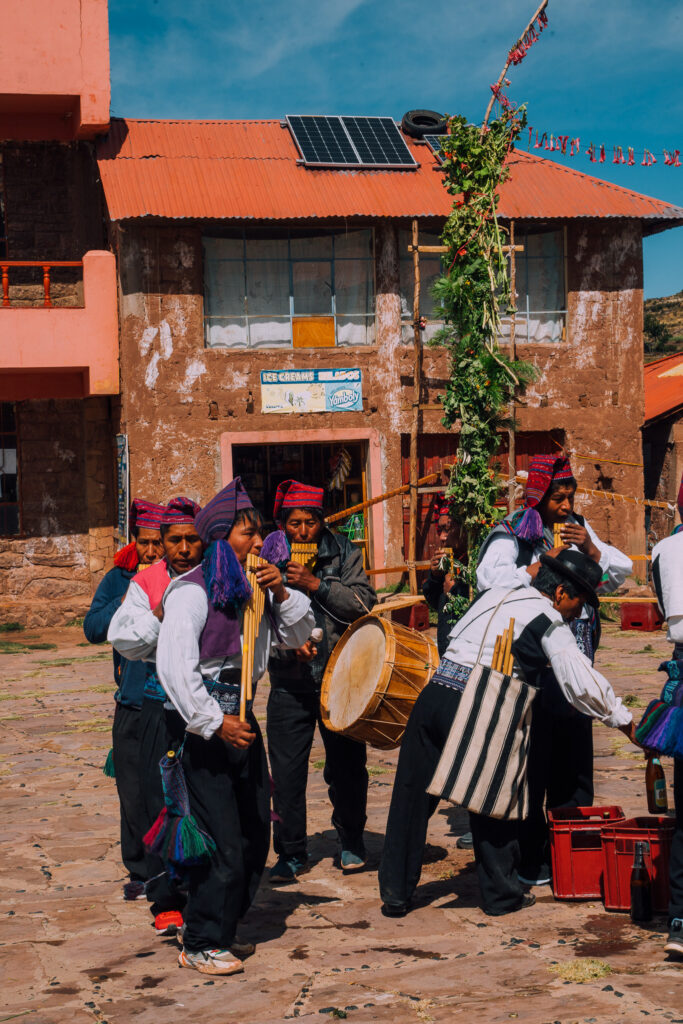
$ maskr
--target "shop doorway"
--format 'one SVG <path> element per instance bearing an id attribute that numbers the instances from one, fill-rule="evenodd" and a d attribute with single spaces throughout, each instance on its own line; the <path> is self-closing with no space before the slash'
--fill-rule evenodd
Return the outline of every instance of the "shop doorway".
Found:
<path id="1" fill-rule="evenodd" d="M 279 444 L 232 444 L 232 468 L 234 475 L 240 475 L 254 504 L 264 515 L 268 530 L 273 529 L 272 511 L 278 483 L 293 478 L 307 484 L 325 488 L 325 507 L 328 515 L 368 500 L 368 441 L 335 440 L 334 442 L 310 442 Z M 371 567 L 371 536 L 370 517 L 360 512 L 334 525 L 333 529 L 346 534 L 353 544 L 361 548 L 365 567 Z"/>

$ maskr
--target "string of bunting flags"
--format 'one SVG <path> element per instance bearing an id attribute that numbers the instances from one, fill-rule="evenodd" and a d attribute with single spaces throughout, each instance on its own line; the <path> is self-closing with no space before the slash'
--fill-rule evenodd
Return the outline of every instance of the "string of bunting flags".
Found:
<path id="1" fill-rule="evenodd" d="M 636 151 L 634 147 L 615 145 L 607 147 L 603 144 L 597 145 L 592 142 L 584 149 L 583 154 L 588 157 L 592 163 L 603 163 L 607 161 L 609 148 L 612 149 L 611 163 L 632 166 L 639 162 L 641 166 L 651 166 L 659 162 L 653 151 L 647 148 Z M 558 152 L 571 157 L 581 155 L 581 141 L 579 137 L 542 132 L 539 136 L 539 130 L 528 126 L 528 140 L 527 149 L 541 149 Z M 665 166 L 682 167 L 680 149 L 672 150 L 662 149 L 662 159 Z M 642 156 L 642 160 L 636 160 Z"/>

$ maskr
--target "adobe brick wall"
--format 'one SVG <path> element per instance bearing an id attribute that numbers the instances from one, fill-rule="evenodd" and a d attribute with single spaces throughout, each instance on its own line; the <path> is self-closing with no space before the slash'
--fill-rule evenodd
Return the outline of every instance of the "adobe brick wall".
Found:
<path id="1" fill-rule="evenodd" d="M 131 221 L 114 230 L 121 261 L 121 429 L 129 434 L 132 493 L 161 501 L 182 492 L 203 503 L 221 485 L 219 439 L 224 434 L 261 430 L 273 442 L 272 430 L 374 428 L 382 437 L 382 479 L 372 483 L 374 493 L 401 485 L 401 435 L 409 434 L 413 388 L 413 352 L 401 342 L 396 224 L 376 224 L 377 341 L 373 348 L 259 351 L 213 350 L 204 348 L 201 227 L 193 223 L 159 224 Z M 541 372 L 518 415 L 520 431 L 563 430 L 571 449 L 596 461 L 574 459 L 579 481 L 589 487 L 612 486 L 618 491 L 642 497 L 642 468 L 600 462 L 600 457 L 642 464 L 639 425 L 642 421 L 642 249 L 639 223 L 613 221 L 567 222 L 569 339 L 557 345 L 519 345 L 519 355 L 537 363 Z M 259 373 L 263 368 L 361 366 L 364 376 L 363 413 L 265 415 L 261 413 Z M 580 506 L 602 536 L 633 552 L 643 550 L 643 510 L 582 497 Z M 402 515 L 400 499 L 383 506 L 387 562 L 401 559 Z M 424 359 L 425 401 L 434 401 L 448 372 L 444 352 L 427 348 Z M 437 410 L 422 413 L 423 433 L 444 433 Z"/>

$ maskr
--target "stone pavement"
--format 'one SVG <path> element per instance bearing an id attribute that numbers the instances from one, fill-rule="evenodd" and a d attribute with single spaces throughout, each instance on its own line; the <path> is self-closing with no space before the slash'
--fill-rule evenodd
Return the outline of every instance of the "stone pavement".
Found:
<path id="1" fill-rule="evenodd" d="M 416 910 L 403 920 L 382 918 L 375 879 L 397 753 L 372 751 L 368 831 L 369 865 L 365 873 L 344 879 L 334 864 L 336 850 L 322 775 L 322 746 L 317 742 L 312 753 L 309 795 L 312 870 L 294 885 L 273 890 L 264 882 L 243 933 L 259 945 L 242 976 L 213 980 L 176 967 L 177 942 L 155 937 L 145 903 L 124 904 L 117 838 L 117 801 L 113 782 L 102 774 L 113 710 L 111 660 L 108 648 L 86 645 L 79 627 L 0 635 L 21 645 L 52 644 L 56 647 L 0 655 L 0 777 L 3 793 L 0 956 L 4 1010 L 0 1009 L 0 1023 L 14 1019 L 29 1024 L 157 1024 L 161 1021 L 243 1022 L 268 1024 L 293 1018 L 346 1018 L 351 1022 L 510 1021 L 539 1022 L 683 1021 L 683 963 L 668 961 L 662 951 L 665 919 L 637 929 L 626 914 L 607 914 L 599 902 L 555 902 L 548 889 L 538 889 L 535 907 L 503 918 L 488 918 L 479 910 L 471 852 L 456 850 L 455 838 L 468 827 L 465 814 L 442 803 L 433 820 Z M 621 693 L 642 707 L 661 683 L 655 667 L 670 651 L 662 633 L 623 633 L 608 625 L 598 663 Z M 596 727 L 596 803 L 620 803 L 628 814 L 645 813 L 643 759 L 619 732 Z M 256 707 L 262 721 L 268 687 L 261 686 Z M 600 977 L 580 982 L 591 969 Z M 665 766 L 671 787 L 671 763 Z"/>

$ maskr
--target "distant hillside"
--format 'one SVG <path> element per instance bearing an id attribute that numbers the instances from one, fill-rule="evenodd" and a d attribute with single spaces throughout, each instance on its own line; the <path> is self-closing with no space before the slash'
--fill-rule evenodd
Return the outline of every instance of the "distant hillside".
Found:
<path id="1" fill-rule="evenodd" d="M 683 291 L 670 296 L 647 299 L 644 304 L 645 321 L 644 325 L 645 361 L 648 362 L 674 352 L 683 351 Z"/>

